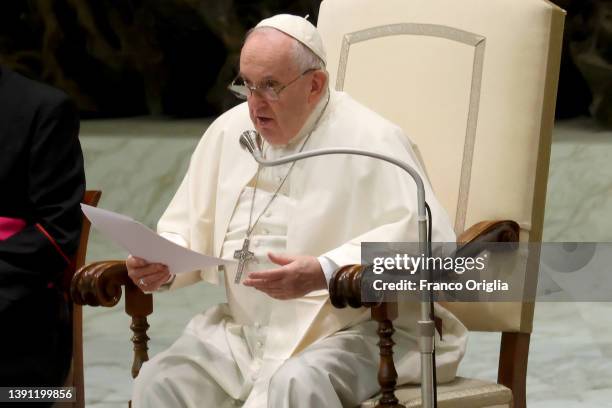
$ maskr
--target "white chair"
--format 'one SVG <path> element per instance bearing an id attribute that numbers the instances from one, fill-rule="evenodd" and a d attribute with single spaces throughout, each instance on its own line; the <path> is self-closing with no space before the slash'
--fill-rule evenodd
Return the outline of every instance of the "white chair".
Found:
<path id="1" fill-rule="evenodd" d="M 354 98 L 402 127 L 418 148 L 436 195 L 448 212 L 460 241 L 471 241 L 486 233 L 501 235 L 499 227 L 507 233 L 515 226 L 521 242 L 539 242 L 541 238 L 564 17 L 564 11 L 545 0 L 324 0 L 321 5 L 318 24 L 327 52 L 331 86 L 348 93 Z M 447 303 L 448 307 L 471 331 L 502 332 L 497 383 L 461 378 L 438 388 L 439 407 L 526 407 L 525 388 L 528 352 L 534 307 L 533 303 Z M 395 391 L 400 403 L 408 407 L 420 407 L 420 389 L 416 386 L 404 386 Z M 372 311 L 376 319 L 389 325 L 393 317 L 393 304 L 385 310 Z M 395 379 L 385 375 L 383 388 L 393 386 Z M 514 220 L 518 224 L 487 222 L 482 220 Z M 388 398 L 378 406 L 384 407 L 398 406 Z M 383 358 L 380 373 L 391 368 Z M 377 397 L 361 406 L 374 407 Z"/>

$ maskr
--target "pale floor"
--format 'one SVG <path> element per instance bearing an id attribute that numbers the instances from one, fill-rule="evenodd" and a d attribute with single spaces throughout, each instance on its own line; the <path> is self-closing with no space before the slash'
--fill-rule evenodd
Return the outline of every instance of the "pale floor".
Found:
<path id="1" fill-rule="evenodd" d="M 170 199 L 188 163 L 189 155 L 208 122 L 204 120 L 170 121 L 151 119 L 120 120 L 84 122 L 82 126 L 82 142 L 85 154 L 89 189 L 103 189 L 102 207 L 128 214 L 152 227 Z M 533 408 L 558 407 L 612 407 L 612 303 L 537 303 L 530 355 L 527 385 L 529 406 Z M 559 123 L 555 128 L 548 188 L 544 237 L 546 241 L 611 241 L 612 190 L 612 131 L 603 131 L 586 119 Z M 87 406 L 97 408 L 124 407 L 129 399 L 132 381 L 130 376 L 131 352 L 129 321 L 121 304 L 112 309 L 86 307 L 84 326 L 85 372 Z M 169 345 L 180 333 L 191 316 L 224 299 L 223 289 L 200 284 L 174 293 L 155 296 L 154 313 L 150 318 L 150 355 L 155 354 Z M 486 333 L 472 333 L 467 353 L 460 369 L 460 375 L 496 380 L 499 335 Z M 123 258 L 125 254 L 93 232 L 88 261 Z"/>

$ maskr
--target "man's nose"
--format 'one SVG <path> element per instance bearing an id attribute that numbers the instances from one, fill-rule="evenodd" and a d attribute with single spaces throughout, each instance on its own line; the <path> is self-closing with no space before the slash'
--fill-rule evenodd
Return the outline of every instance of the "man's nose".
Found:
<path id="1" fill-rule="evenodd" d="M 250 93 L 247 97 L 247 101 L 250 107 L 256 109 L 258 109 L 267 105 L 267 101 L 257 90 L 255 91 Z"/>

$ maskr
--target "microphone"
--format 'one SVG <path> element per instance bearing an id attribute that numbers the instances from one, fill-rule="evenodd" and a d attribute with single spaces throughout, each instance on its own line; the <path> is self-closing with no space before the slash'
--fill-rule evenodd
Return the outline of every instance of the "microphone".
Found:
<path id="1" fill-rule="evenodd" d="M 261 150 L 255 140 L 253 140 L 257 138 L 257 132 L 253 130 L 245 130 L 240 136 L 239 141 L 242 148 L 248 151 L 251 155 L 255 156 L 256 155 L 261 159 Z"/>
<path id="2" fill-rule="evenodd" d="M 351 148 L 330 148 L 316 149 L 289 155 L 275 160 L 267 160 L 262 157 L 261 149 L 255 140 L 260 136 L 255 130 L 247 130 L 240 135 L 239 144 L 252 155 L 256 162 L 265 167 L 281 165 L 317 156 L 337 154 L 343 154 L 365 156 L 388 162 L 401 168 L 409 174 L 415 182 L 417 190 L 417 218 L 419 238 L 419 247 L 422 254 L 430 254 L 430 236 L 428 240 L 426 205 L 424 184 L 418 172 L 408 164 L 390 156 L 364 150 Z M 434 339 L 435 325 L 433 321 L 433 303 L 432 296 L 428 291 L 424 291 L 421 303 L 421 319 L 417 322 L 421 355 L 421 394 L 424 408 L 437 407 L 437 388 L 435 368 L 435 356 Z M 421 278 L 430 280 L 427 269 L 421 267 L 420 274 Z"/>

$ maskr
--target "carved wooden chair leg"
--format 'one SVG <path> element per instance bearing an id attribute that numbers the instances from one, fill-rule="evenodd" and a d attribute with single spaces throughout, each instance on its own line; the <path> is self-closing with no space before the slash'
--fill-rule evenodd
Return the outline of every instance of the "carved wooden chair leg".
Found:
<path id="1" fill-rule="evenodd" d="M 147 316 L 151 314 L 153 309 L 152 295 L 144 293 L 129 280 L 126 284 L 126 296 L 125 309 L 127 314 L 131 316 L 132 320 L 130 327 L 133 332 L 131 340 L 134 345 L 134 357 L 131 372 L 133 378 L 136 378 L 144 362 L 148 361 L 148 342 L 149 338 L 147 332 L 149 325 L 147 321 Z"/>
<path id="2" fill-rule="evenodd" d="M 375 408 L 405 408 L 399 401 L 395 395 L 397 379 L 397 374 L 393 359 L 393 347 L 395 344 L 392 338 L 394 331 L 392 320 L 396 319 L 398 312 L 397 303 L 382 303 L 371 308 L 371 314 L 373 319 L 378 322 L 379 347 L 380 351 L 380 359 L 378 375 L 378 380 L 381 387 L 381 397 Z"/>
<path id="3" fill-rule="evenodd" d="M 375 408 L 405 408 L 398 400 L 395 395 L 395 391 L 397 380 L 397 374 L 393 360 L 393 349 L 394 343 L 392 337 L 394 330 L 392 321 L 398 317 L 398 307 L 396 302 L 372 303 L 361 301 L 361 284 L 364 268 L 360 265 L 350 265 L 337 270 L 332 277 L 329 288 L 331 302 L 335 308 L 342 308 L 349 306 L 355 308 L 362 307 L 370 307 L 372 319 L 378 322 L 378 328 L 380 356 L 378 379 L 381 390 L 382 396 Z"/>
<path id="4" fill-rule="evenodd" d="M 76 304 L 81 305 L 112 307 L 118 303 L 122 295 L 122 287 L 125 287 L 125 311 L 132 319 L 131 328 L 134 334 L 131 339 L 134 345 L 134 358 L 131 372 L 134 378 L 138 375 L 143 363 L 148 360 L 148 340 L 147 331 L 148 327 L 147 316 L 151 314 L 153 309 L 152 295 L 143 293 L 129 278 L 125 262 L 121 261 L 106 261 L 93 263 L 81 268 L 74 274 L 71 284 L 71 296 Z"/>

